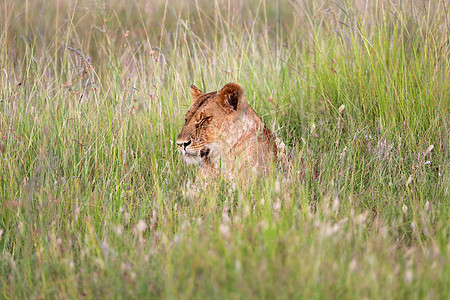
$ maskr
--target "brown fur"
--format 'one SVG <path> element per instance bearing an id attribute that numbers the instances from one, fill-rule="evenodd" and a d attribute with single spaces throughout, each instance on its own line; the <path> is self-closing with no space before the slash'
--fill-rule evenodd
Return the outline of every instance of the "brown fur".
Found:
<path id="1" fill-rule="evenodd" d="M 186 122 L 179 135 L 177 141 L 180 151 L 187 163 L 198 164 L 205 173 L 215 172 L 222 172 L 233 174 L 250 170 L 258 172 L 265 171 L 270 164 L 277 161 L 277 147 L 274 135 L 266 126 L 261 118 L 246 102 L 246 97 L 244 91 L 240 85 L 233 83 L 228 83 L 218 92 L 203 93 L 199 89 L 192 85 L 190 91 L 193 104 L 186 114 Z"/>

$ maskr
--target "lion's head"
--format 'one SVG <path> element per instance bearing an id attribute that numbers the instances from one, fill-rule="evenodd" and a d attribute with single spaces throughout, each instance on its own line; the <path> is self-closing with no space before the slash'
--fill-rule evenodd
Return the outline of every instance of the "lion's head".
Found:
<path id="1" fill-rule="evenodd" d="M 177 145 L 186 162 L 192 164 L 208 165 L 214 169 L 225 169 L 229 171 L 235 168 L 237 157 L 239 161 L 246 161 L 253 166 L 266 163 L 267 159 L 276 157 L 276 147 L 273 135 L 267 128 L 262 120 L 247 103 L 243 88 L 235 83 L 228 83 L 219 91 L 204 93 L 193 85 L 189 88 L 193 104 L 186 114 L 185 123 L 177 139 Z"/>
<path id="2" fill-rule="evenodd" d="M 185 124 L 177 139 L 177 143 L 183 156 L 188 163 L 199 163 L 210 155 L 212 144 L 218 141 L 219 134 L 223 129 L 225 123 L 231 122 L 238 116 L 238 112 L 244 104 L 244 93 L 242 88 L 237 84 L 233 83 L 229 83 L 222 88 L 219 92 L 204 93 L 192 84 L 190 88 L 190 92 L 193 104 L 186 114 L 185 120 Z"/>

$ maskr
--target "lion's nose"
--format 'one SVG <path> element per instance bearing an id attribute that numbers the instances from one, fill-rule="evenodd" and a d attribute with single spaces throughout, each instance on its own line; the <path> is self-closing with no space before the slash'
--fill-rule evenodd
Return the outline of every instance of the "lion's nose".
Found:
<path id="1" fill-rule="evenodd" d="M 177 141 L 177 145 L 180 147 L 181 147 L 185 148 L 191 144 L 191 141 L 190 140 L 186 142 L 184 141 Z"/>

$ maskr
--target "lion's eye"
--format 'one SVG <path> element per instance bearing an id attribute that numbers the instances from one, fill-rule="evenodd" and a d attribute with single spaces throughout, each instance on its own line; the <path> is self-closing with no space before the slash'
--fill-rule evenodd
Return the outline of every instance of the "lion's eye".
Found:
<path id="1" fill-rule="evenodd" d="M 200 121 L 198 122 L 198 126 L 204 125 L 203 124 L 207 121 L 208 121 L 213 117 L 209 116 L 204 116 L 206 117 L 202 117 Z"/>

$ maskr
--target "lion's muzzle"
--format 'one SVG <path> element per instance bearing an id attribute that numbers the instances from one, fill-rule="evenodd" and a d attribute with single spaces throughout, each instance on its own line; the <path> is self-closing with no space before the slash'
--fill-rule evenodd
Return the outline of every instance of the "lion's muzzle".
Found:
<path id="1" fill-rule="evenodd" d="M 178 139 L 177 142 L 176 142 L 179 147 L 185 150 L 186 148 L 187 147 L 193 142 L 190 140 L 187 141 L 181 140 Z"/>
<path id="2" fill-rule="evenodd" d="M 196 149 L 192 147 L 192 140 L 186 140 L 178 138 L 176 144 L 177 142 L 179 152 L 180 152 L 184 159 L 188 164 L 199 164 L 201 161 L 203 157 L 201 152 Z"/>

